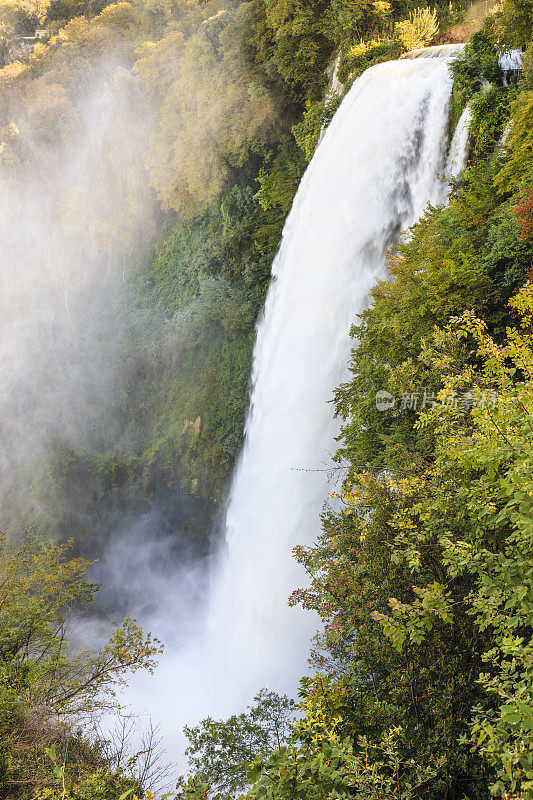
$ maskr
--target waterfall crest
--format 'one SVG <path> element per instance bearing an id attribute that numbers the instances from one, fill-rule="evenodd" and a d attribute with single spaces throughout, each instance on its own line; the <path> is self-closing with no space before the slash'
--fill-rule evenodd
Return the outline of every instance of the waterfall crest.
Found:
<path id="1" fill-rule="evenodd" d="M 212 580 L 205 618 L 195 639 L 173 654 L 166 654 L 155 681 L 142 684 L 143 701 L 156 718 L 171 719 L 174 735 L 182 723 L 193 723 L 205 715 L 224 716 L 241 710 L 261 686 L 294 693 L 298 678 L 305 670 L 310 638 L 317 624 L 313 615 L 286 604 L 290 592 L 307 581 L 290 553 L 295 544 L 312 542 L 320 530 L 320 511 L 331 488 L 326 471 L 335 450 L 338 427 L 330 402 L 334 388 L 347 378 L 347 365 L 351 347 L 349 328 L 366 305 L 376 280 L 385 276 L 384 252 L 403 230 L 419 217 L 428 202 L 435 204 L 445 201 L 446 187 L 438 177 L 445 169 L 449 101 L 452 85 L 447 63 L 458 47 L 448 46 L 415 53 L 415 57 L 378 65 L 366 71 L 352 86 L 327 130 L 304 177 L 285 226 L 281 246 L 272 268 L 273 279 L 258 327 L 254 356 L 251 395 L 244 447 L 234 477 L 227 508 L 225 545 Z"/>

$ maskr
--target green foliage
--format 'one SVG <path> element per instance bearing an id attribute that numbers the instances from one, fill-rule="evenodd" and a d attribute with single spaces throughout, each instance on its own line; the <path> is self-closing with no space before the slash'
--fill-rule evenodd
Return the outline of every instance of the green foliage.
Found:
<path id="1" fill-rule="evenodd" d="M 410 753 L 418 767 L 428 768 L 441 758 L 446 768 L 429 776 L 429 797 L 446 796 L 456 786 L 472 797 L 482 797 L 492 779 L 495 791 L 524 791 L 529 784 L 529 706 L 528 637 L 522 638 L 528 623 L 529 546 L 520 525 L 531 525 L 526 480 L 529 461 L 530 378 L 517 382 L 516 376 L 529 376 L 530 336 L 508 328 L 508 344 L 498 347 L 471 313 L 422 343 L 419 355 L 390 370 L 388 389 L 409 391 L 421 365 L 435 387 L 431 402 L 415 412 L 415 430 L 425 431 L 433 445 L 430 458 L 406 440 L 402 445 L 384 443 L 392 458 L 389 469 L 360 469 L 354 460 L 340 496 L 343 510 L 325 517 L 323 535 L 313 547 L 296 553 L 312 577 L 311 589 L 296 593 L 295 599 L 320 612 L 326 627 L 319 647 L 343 666 L 345 696 L 337 724 L 362 736 L 371 721 L 381 730 L 401 722 L 416 741 L 416 752 Z M 530 288 L 512 304 L 524 317 L 529 332 L 532 305 Z M 470 392 L 473 404 L 445 403 L 447 395 Z M 393 426 L 402 412 L 390 412 Z M 517 619 L 509 624 L 511 609 L 516 609 Z M 502 706 L 499 714 L 494 711 L 495 697 Z M 361 385 L 357 384 L 357 403 L 361 403 Z M 484 400 L 491 391 L 498 402 Z M 490 772 L 488 765 L 496 767 L 498 780 Z M 477 747 L 488 755 L 485 765 Z M 470 729 L 473 712 L 477 721 Z"/>
<path id="2" fill-rule="evenodd" d="M 251 0 L 242 6 L 238 17 L 241 23 L 242 39 L 245 57 L 252 71 L 262 83 L 283 97 L 287 103 L 300 107 L 305 99 L 318 100 L 325 85 L 325 70 L 333 47 L 326 34 L 323 17 L 327 4 L 324 0 L 313 0 L 304 3 L 299 0 Z"/>
<path id="3" fill-rule="evenodd" d="M 424 9 L 418 9 L 411 14 L 409 19 L 399 22 L 395 26 L 395 35 L 400 41 L 405 49 L 408 51 L 422 48 L 430 44 L 435 38 L 439 29 L 436 10 Z"/>
<path id="4" fill-rule="evenodd" d="M 498 85 L 502 84 L 502 71 L 499 64 L 495 37 L 486 25 L 484 30 L 474 34 L 466 47 L 464 54 L 453 60 L 452 65 L 452 72 L 454 80 L 454 91 L 462 96 L 464 105 L 481 89 L 484 82 Z"/>
<path id="5" fill-rule="evenodd" d="M 533 255 L 530 239 L 524 241 L 520 239 L 515 215 L 506 210 L 507 213 L 501 213 L 501 222 L 497 225 L 496 220 L 487 237 L 486 249 L 483 261 L 483 267 L 486 271 L 506 292 L 518 285 L 522 285 L 531 266 Z"/>
<path id="6" fill-rule="evenodd" d="M 85 9 L 85 4 L 80 0 L 51 0 L 47 10 L 47 21 L 54 23 L 55 22 L 65 23 L 74 17 L 82 15 Z"/>
<path id="7" fill-rule="evenodd" d="M 277 151 L 267 151 L 253 185 L 235 186 L 223 194 L 218 212 L 187 226 L 179 223 L 139 274 L 136 288 L 140 302 L 148 309 L 158 306 L 167 320 L 154 326 L 154 340 L 145 346 L 150 353 L 149 365 L 142 380 L 136 379 L 133 388 L 138 401 L 131 401 L 131 411 L 143 435 L 143 448 L 139 454 L 151 475 L 163 470 L 168 482 L 179 483 L 183 489 L 204 497 L 218 497 L 240 448 L 247 398 L 255 320 L 263 301 L 273 257 L 278 246 L 283 225 L 304 167 L 304 158 L 291 137 L 285 136 Z"/>
<path id="8" fill-rule="evenodd" d="M 464 580 L 471 582 L 472 590 L 466 598 L 466 612 L 474 619 L 480 638 L 489 633 L 482 659 L 487 665 L 478 681 L 487 693 L 487 700 L 477 705 L 473 741 L 495 767 L 498 779 L 491 790 L 498 795 L 507 791 L 528 797 L 533 775 L 531 756 L 531 706 L 530 635 L 531 512 L 529 508 L 531 383 L 533 294 L 529 285 L 510 302 L 520 319 L 519 327 L 509 328 L 506 343 L 499 347 L 486 332 L 486 326 L 468 313 L 448 329 L 448 339 L 472 337 L 481 360 L 480 370 L 447 362 L 443 384 L 447 389 L 468 388 L 476 397 L 491 390 L 498 398 L 488 407 L 480 402 L 470 414 L 437 406 L 421 416 L 418 425 L 437 425 L 436 459 L 431 469 L 433 480 L 440 474 L 448 476 L 447 496 L 452 490 L 449 478 L 455 472 L 456 508 L 462 516 L 461 530 L 454 534 L 444 522 L 443 497 L 425 498 L 424 536 L 431 524 L 441 525 L 438 539 L 446 572 L 448 588 Z M 425 355 L 442 362 L 444 354 L 449 352 L 449 344 L 435 335 L 433 348 Z M 458 603 L 450 598 L 447 609 L 456 617 L 459 610 Z M 405 607 L 401 613 L 409 629 Z"/>
<path id="9" fill-rule="evenodd" d="M 529 90 L 533 89 L 533 46 L 531 42 L 523 54 L 523 66 L 521 80 L 521 84 L 522 88 Z"/>
<path id="10" fill-rule="evenodd" d="M 510 104 L 513 97 L 513 91 L 492 85 L 489 89 L 481 91 L 471 102 L 472 119 L 470 123 L 471 147 L 472 156 L 474 160 L 486 158 L 492 154 L 503 133 L 510 114 Z"/>
<path id="11" fill-rule="evenodd" d="M 496 184 L 500 192 L 511 191 L 515 193 L 520 192 L 523 187 L 527 185 L 531 177 L 531 150 L 533 142 L 533 132 L 531 126 L 533 119 L 533 92 L 525 91 L 518 96 L 513 108 L 512 121 L 506 143 L 508 150 L 508 156 L 496 178 Z"/>
<path id="12" fill-rule="evenodd" d="M 2 578 L 0 589 L 0 734 L 2 742 L 0 790 L 5 797 L 19 796 L 16 785 L 26 786 L 29 797 L 35 788 L 35 798 L 114 799 L 125 790 L 136 787 L 136 783 L 126 775 L 110 769 L 98 747 L 76 732 L 75 723 L 80 717 L 113 706 L 116 687 L 123 684 L 125 675 L 141 668 L 152 670 L 160 647 L 157 640 L 143 634 L 135 622 L 129 618 L 113 633 L 108 644 L 98 650 L 77 647 L 66 638 L 69 624 L 82 607 L 92 601 L 96 586 L 84 580 L 90 563 L 80 558 L 67 560 L 67 546 L 26 545 L 18 549 L 9 547 L 2 536 L 0 551 L 0 567 Z M 51 770 L 55 780 L 50 781 Z"/>
<path id="13" fill-rule="evenodd" d="M 140 20 L 137 12 L 131 3 L 122 1 L 117 3 L 107 4 L 94 18 L 94 23 L 119 30 L 125 33 L 129 32 L 132 33 L 139 25 Z"/>
<path id="14" fill-rule="evenodd" d="M 136 68 L 146 82 L 149 91 L 159 104 L 159 127 L 152 138 L 148 160 L 152 183 L 164 208 L 177 210 L 184 217 L 190 217 L 204 212 L 220 195 L 233 171 L 242 167 L 247 161 L 252 145 L 263 139 L 267 142 L 271 131 L 274 114 L 270 98 L 260 86 L 251 84 L 243 70 L 239 53 L 234 43 L 235 34 L 232 15 L 227 12 L 207 20 L 188 39 L 173 29 L 156 44 L 146 45 L 142 57 L 137 61 Z M 172 47 L 172 63 L 167 59 Z"/>
<path id="15" fill-rule="evenodd" d="M 225 721 L 216 721 L 208 717 L 192 728 L 185 726 L 184 731 L 189 741 L 186 751 L 190 771 L 208 785 L 211 791 L 224 796 L 233 797 L 244 790 L 248 782 L 247 773 L 248 765 L 256 759 L 281 747 L 291 731 L 294 702 L 284 695 L 280 696 L 271 691 L 261 690 L 246 711 Z M 194 778 L 182 778 L 178 786 L 181 792 L 178 796 L 186 797 Z"/>
<path id="16" fill-rule="evenodd" d="M 9 2 L 6 0 L 0 3 L 0 31 L 3 37 L 9 37 L 32 34 L 39 21 L 39 6 L 27 0 L 17 0 Z"/>
<path id="17" fill-rule="evenodd" d="M 355 747 L 349 736 L 342 740 L 332 731 L 321 731 L 313 742 L 281 748 L 266 760 L 258 759 L 249 771 L 249 781 L 256 781 L 245 797 L 256 800 L 314 800 L 317 796 L 326 800 L 366 800 L 370 797 L 398 798 L 398 800 L 408 800 L 417 796 L 419 788 L 426 783 L 435 770 L 419 768 L 413 760 L 403 760 L 397 750 L 395 739 L 400 729 L 396 729 L 385 736 L 379 744 L 371 744 L 362 736 Z"/>
<path id="18" fill-rule="evenodd" d="M 276 225 L 276 236 L 269 248 L 274 249 L 279 238 L 279 230 L 290 210 L 294 196 L 305 167 L 305 163 L 300 152 L 294 145 L 294 139 L 307 158 L 308 151 L 305 147 L 310 145 L 306 139 L 303 147 L 298 132 L 302 130 L 296 126 L 294 137 L 286 136 L 282 139 L 278 152 L 267 155 L 256 180 L 260 188 L 255 195 L 255 199 L 263 211 L 262 220 L 267 224 Z M 315 108 L 315 104 L 309 104 L 308 109 Z"/>
<path id="19" fill-rule="evenodd" d="M 464 108 L 481 89 L 486 82 L 498 86 L 502 85 L 503 75 L 498 59 L 496 39 L 489 23 L 487 23 L 482 30 L 474 34 L 466 47 L 465 52 L 453 60 L 451 67 L 454 83 L 452 94 L 451 111 L 451 128 L 454 129 Z"/>
<path id="20" fill-rule="evenodd" d="M 327 11 L 327 21 L 329 34 L 334 42 L 341 45 L 366 38 L 374 29 L 390 12 L 390 3 L 376 3 L 371 0 L 332 0 Z"/>
<path id="21" fill-rule="evenodd" d="M 144 271 L 139 278 L 143 292 L 150 293 L 154 300 L 162 309 L 164 314 L 168 315 L 186 306 L 194 300 L 199 290 L 199 274 L 210 271 L 211 254 L 205 226 L 185 227 L 180 226 L 164 241 L 158 245 L 151 261 L 149 270 Z"/>
<path id="22" fill-rule="evenodd" d="M 66 644 L 65 632 L 70 606 L 91 602 L 96 587 L 83 580 L 90 564 L 82 559 L 63 560 L 67 547 L 43 546 L 34 551 L 27 545 L 15 551 L 2 541 L 1 558 L 3 579 L 0 598 L 2 637 L 0 644 L 4 680 L 20 699 L 30 705 L 42 703 L 58 713 L 73 713 L 86 704 L 96 705 L 104 690 L 112 694 L 114 685 L 120 682 L 124 672 L 144 667 L 152 670 L 155 655 L 159 650 L 157 640 L 144 636 L 134 621 L 129 619 L 115 631 L 111 640 L 100 652 L 89 650 L 73 653 Z"/>
<path id="23" fill-rule="evenodd" d="M 527 46 L 531 39 L 533 34 L 533 3 L 529 0 L 506 0 L 498 17 L 497 22 L 502 48 L 512 49 L 513 48 L 521 48 Z"/>
<path id="24" fill-rule="evenodd" d="M 32 796 L 32 800 L 124 800 L 128 798 L 135 800 L 136 796 L 134 792 L 138 787 L 135 781 L 120 770 L 114 771 L 102 766 L 95 770 L 83 772 L 73 779 L 68 773 L 66 761 L 60 767 L 54 744 L 49 748 L 44 748 L 45 754 L 49 756 L 52 763 L 53 772 L 57 785 L 38 788 Z"/>
<path id="25" fill-rule="evenodd" d="M 380 41 L 371 41 L 360 45 L 356 45 L 342 54 L 338 69 L 338 78 L 342 83 L 346 83 L 349 77 L 352 79 L 359 77 L 364 71 L 375 64 L 394 59 L 400 56 L 403 50 L 401 45 L 397 40 L 391 39 L 387 39 Z"/>

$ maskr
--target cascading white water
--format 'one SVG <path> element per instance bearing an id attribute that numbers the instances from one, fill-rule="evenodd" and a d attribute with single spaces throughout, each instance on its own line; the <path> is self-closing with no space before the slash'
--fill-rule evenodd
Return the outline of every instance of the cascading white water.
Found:
<path id="1" fill-rule="evenodd" d="M 452 86 L 447 62 L 456 48 L 448 46 L 415 53 L 417 57 L 375 66 L 355 82 L 332 121 L 302 181 L 286 224 L 281 247 L 273 266 L 273 279 L 257 334 L 245 444 L 232 485 L 226 516 L 226 546 L 213 577 L 206 616 L 194 640 L 164 658 L 155 680 L 142 682 L 143 702 L 156 718 L 170 721 L 175 734 L 183 723 L 192 723 L 207 714 L 218 716 L 240 711 L 263 685 L 293 693 L 305 668 L 309 642 L 317 622 L 310 613 L 286 605 L 290 592 L 307 581 L 290 553 L 296 543 L 311 543 L 320 529 L 320 512 L 328 493 L 327 468 L 335 451 L 338 428 L 330 403 L 334 388 L 346 378 L 351 343 L 349 328 L 366 304 L 377 279 L 385 275 L 384 251 L 423 211 L 427 203 L 443 202 L 446 189 L 439 176 L 445 169 L 449 99 Z"/>
<path id="2" fill-rule="evenodd" d="M 397 234 L 419 216 L 427 202 L 443 200 L 443 185 L 436 178 L 443 164 L 451 83 L 447 67 L 448 49 L 429 50 L 430 58 L 388 63 L 369 70 L 353 87 L 331 124 L 303 180 L 287 222 L 281 247 L 272 269 L 274 280 L 258 330 L 252 380 L 253 385 L 245 446 L 232 487 L 227 514 L 227 549 L 213 588 L 207 641 L 216 646 L 224 685 L 240 672 L 239 689 L 245 696 L 265 684 L 294 688 L 294 678 L 303 669 L 309 638 L 316 621 L 287 607 L 289 591 L 305 581 L 291 558 L 291 548 L 299 542 L 312 542 L 320 527 L 319 514 L 329 491 L 324 467 L 331 463 L 337 429 L 329 402 L 335 387 L 345 378 L 350 348 L 349 327 L 366 304 L 371 288 L 383 273 L 383 252 Z"/>
<path id="3" fill-rule="evenodd" d="M 466 164 L 467 156 L 469 133 L 469 128 L 472 117 L 470 107 L 466 106 L 461 115 L 454 132 L 450 147 L 446 168 L 446 177 L 453 177 L 460 173 Z"/>

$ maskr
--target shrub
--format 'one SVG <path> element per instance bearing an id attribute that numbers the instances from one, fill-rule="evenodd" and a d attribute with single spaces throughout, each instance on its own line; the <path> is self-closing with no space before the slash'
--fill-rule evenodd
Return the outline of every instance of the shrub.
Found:
<path id="1" fill-rule="evenodd" d="M 403 48 L 401 44 L 398 40 L 388 39 L 377 41 L 373 40 L 369 42 L 362 42 L 356 45 L 342 55 L 339 65 L 337 73 L 339 79 L 342 83 L 346 83 L 348 78 L 354 79 L 358 77 L 367 69 L 375 64 L 394 59 L 400 57 Z"/>
<path id="2" fill-rule="evenodd" d="M 395 28 L 395 35 L 400 41 L 407 51 L 418 49 L 427 46 L 436 37 L 439 28 L 436 11 L 425 8 L 416 10 L 410 15 L 409 19 L 396 23 Z"/>
<path id="3" fill-rule="evenodd" d="M 325 100 L 312 103 L 308 103 L 302 121 L 297 124 L 293 127 L 293 134 L 298 145 L 304 154 L 307 162 L 310 162 L 317 146 L 322 132 L 329 124 L 340 104 L 342 98 L 338 95 L 334 94 L 333 96 L 328 96 Z"/>
<path id="4" fill-rule="evenodd" d="M 510 100 L 514 95 L 514 91 L 493 85 L 486 90 L 479 93 L 471 102 L 472 118 L 470 125 L 471 145 L 472 157 L 476 160 L 487 158 L 494 150 L 503 133 L 510 114 Z"/>

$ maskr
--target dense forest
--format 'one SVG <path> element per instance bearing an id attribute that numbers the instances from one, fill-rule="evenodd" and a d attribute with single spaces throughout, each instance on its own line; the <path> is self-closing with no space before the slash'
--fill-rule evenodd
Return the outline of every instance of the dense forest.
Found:
<path id="1" fill-rule="evenodd" d="M 269 283 L 270 269 L 295 192 L 323 131 L 355 79 L 373 65 L 435 42 L 470 42 L 454 60 L 449 138 L 467 104 L 471 111 L 468 166 L 453 183 L 447 206 L 431 208 L 387 256 L 388 277 L 376 286 L 370 308 L 354 321 L 350 381 L 338 387 L 331 411 L 342 421 L 335 466 L 343 475 L 342 488 L 324 511 L 321 538 L 293 554 L 309 574 L 309 586 L 295 590 L 289 602 L 316 611 L 322 622 L 297 702 L 263 689 L 242 715 L 187 728 L 189 771 L 166 796 L 185 798 L 447 800 L 533 798 L 533 463 L 532 459 L 533 345 L 533 5 L 527 0 L 427 5 L 406 0 L 234 0 L 134 0 L 108 4 L 103 0 L 3 0 L 0 9 L 0 171 L 7 207 L 30 227 L 34 205 L 51 203 L 69 237 L 81 237 L 71 271 L 59 289 L 70 317 L 82 309 L 87 331 L 95 324 L 86 289 L 101 285 L 109 305 L 102 340 L 118 327 L 117 348 L 108 359 L 121 365 L 113 381 L 98 377 L 110 398 L 103 413 L 95 395 L 93 365 L 75 355 L 90 384 L 72 418 L 53 426 L 43 411 L 36 439 L 25 440 L 29 398 L 7 379 L 1 407 L 6 421 L 15 396 L 21 419 L 0 425 L 0 527 L 6 530 L 0 550 L 0 797 L 16 800 L 150 800 L 162 781 L 152 738 L 137 756 L 101 733 L 97 723 L 133 670 L 154 668 L 162 644 L 128 617 L 101 649 L 77 648 L 69 639 L 69 625 L 97 596 L 90 565 L 117 524 L 152 509 L 170 526 L 179 524 L 183 551 L 201 557 L 209 553 L 214 520 L 242 443 L 255 327 Z M 514 47 L 525 50 L 521 74 L 505 75 L 498 56 Z M 91 185 L 81 188 L 75 162 L 65 170 L 66 154 L 74 150 L 91 166 Z M 36 225 L 34 248 L 56 248 L 45 229 Z M 385 411 L 375 401 L 379 391 L 395 402 Z M 95 137 L 81 146 L 89 118 Z M 93 99 L 96 80 L 108 100 Z M 0 305 L 9 316 L 9 296 Z"/>

